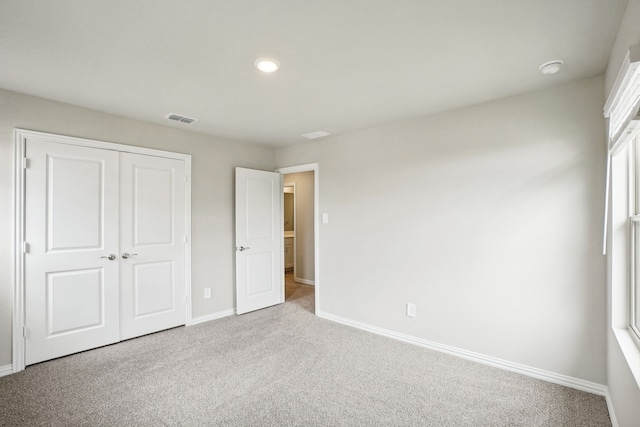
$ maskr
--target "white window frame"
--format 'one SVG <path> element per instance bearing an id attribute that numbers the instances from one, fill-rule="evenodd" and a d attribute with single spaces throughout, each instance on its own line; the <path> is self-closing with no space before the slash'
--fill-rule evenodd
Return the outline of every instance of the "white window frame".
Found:
<path id="1" fill-rule="evenodd" d="M 637 137 L 630 145 L 629 162 L 629 254 L 630 257 L 629 262 L 630 267 L 628 297 L 628 309 L 629 311 L 627 328 L 632 340 L 640 351 L 640 329 L 636 326 L 638 313 L 640 313 L 640 307 L 637 306 L 638 302 L 636 296 L 640 291 L 640 264 L 637 263 L 637 256 L 640 252 L 640 141 Z"/>
<path id="2" fill-rule="evenodd" d="M 638 314 L 640 311 L 640 307 L 637 307 L 638 300 L 636 296 L 640 291 L 640 281 L 635 279 L 638 275 L 638 265 L 636 265 L 636 255 L 640 250 L 640 242 L 637 241 L 636 236 L 640 234 L 640 230 L 637 233 L 636 229 L 640 229 L 640 219 L 640 215 L 635 215 L 630 218 L 630 239 L 631 245 L 630 252 L 631 258 L 630 262 L 631 268 L 631 277 L 629 289 L 629 319 L 627 328 L 632 339 L 640 351 L 640 330 L 637 326 Z"/>
<path id="3" fill-rule="evenodd" d="M 634 245 L 640 252 L 640 241 L 635 245 L 635 228 L 640 227 L 640 209 L 636 210 L 635 189 L 640 183 L 635 182 L 636 174 L 635 170 L 636 162 L 640 173 L 640 163 L 636 158 L 636 137 L 640 132 L 640 44 L 629 48 L 604 108 L 604 115 L 608 120 L 608 139 L 607 144 L 609 155 L 607 175 L 605 217 L 605 237 L 604 241 L 610 267 L 608 273 L 611 288 L 610 311 L 612 331 L 637 384 L 640 389 L 640 337 L 632 323 L 635 319 L 632 313 L 636 288 L 634 277 L 636 266 Z M 637 269 L 640 276 L 640 264 Z"/>
<path id="4" fill-rule="evenodd" d="M 633 155 L 631 148 L 633 144 L 629 144 L 611 159 L 611 213 L 609 223 L 610 236 L 608 240 L 608 277 L 610 284 L 610 325 L 613 335 L 639 389 L 640 387 L 640 347 L 630 326 L 631 311 L 630 293 L 634 270 L 633 265 L 634 261 L 633 244 L 633 223 L 630 219 L 633 213 L 633 163 L 631 159 Z M 640 265 L 638 265 L 638 274 L 640 274 Z"/>

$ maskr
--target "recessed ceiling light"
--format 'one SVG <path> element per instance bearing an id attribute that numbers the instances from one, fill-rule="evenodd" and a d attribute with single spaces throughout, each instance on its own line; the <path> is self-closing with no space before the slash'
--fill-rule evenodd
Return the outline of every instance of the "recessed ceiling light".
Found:
<path id="1" fill-rule="evenodd" d="M 313 132 L 308 133 L 301 135 L 301 136 L 308 139 L 314 139 L 330 135 L 331 134 L 325 131 L 315 131 Z"/>
<path id="2" fill-rule="evenodd" d="M 564 62 L 563 60 L 553 60 L 543 64 L 539 67 L 540 71 L 544 74 L 553 74 L 557 73 L 560 69 Z"/>
<path id="3" fill-rule="evenodd" d="M 280 63 L 274 59 L 263 58 L 256 60 L 255 65 L 257 69 L 265 73 L 272 73 L 276 71 L 280 68 Z"/>

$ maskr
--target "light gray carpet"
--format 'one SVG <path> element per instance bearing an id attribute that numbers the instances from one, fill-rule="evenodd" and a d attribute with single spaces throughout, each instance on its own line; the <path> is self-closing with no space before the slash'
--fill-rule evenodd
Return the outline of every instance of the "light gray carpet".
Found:
<path id="1" fill-rule="evenodd" d="M 245 315 L 230 317 L 186 328 L 178 328 L 32 366 L 20 373 L 0 378 L 0 426 L 389 426 L 610 426 L 610 422 L 604 398 L 467 361 L 354 329 L 315 317 L 312 313 L 312 287 L 301 285 L 295 290 L 287 289 L 288 303 Z"/>

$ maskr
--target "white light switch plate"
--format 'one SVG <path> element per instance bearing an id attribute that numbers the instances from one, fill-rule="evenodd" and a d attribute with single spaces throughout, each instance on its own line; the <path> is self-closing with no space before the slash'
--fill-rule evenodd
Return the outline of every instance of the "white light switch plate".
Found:
<path id="1" fill-rule="evenodd" d="M 408 303 L 407 306 L 407 313 L 406 313 L 408 317 L 416 317 L 416 305 L 411 303 Z"/>
<path id="2" fill-rule="evenodd" d="M 323 213 L 322 216 L 322 223 L 324 224 L 328 224 L 329 222 L 329 217 L 328 213 Z"/>

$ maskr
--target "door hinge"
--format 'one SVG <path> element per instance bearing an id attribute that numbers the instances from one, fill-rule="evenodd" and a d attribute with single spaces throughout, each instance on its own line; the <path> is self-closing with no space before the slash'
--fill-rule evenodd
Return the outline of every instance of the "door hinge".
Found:
<path id="1" fill-rule="evenodd" d="M 28 253 L 30 252 L 30 246 L 28 242 L 23 242 L 23 253 L 27 254 Z"/>
<path id="2" fill-rule="evenodd" d="M 27 169 L 29 166 L 29 159 L 25 157 L 24 159 L 23 157 L 23 169 Z"/>
<path id="3" fill-rule="evenodd" d="M 23 338 L 27 338 L 28 332 L 28 330 L 26 326 L 23 326 Z"/>

